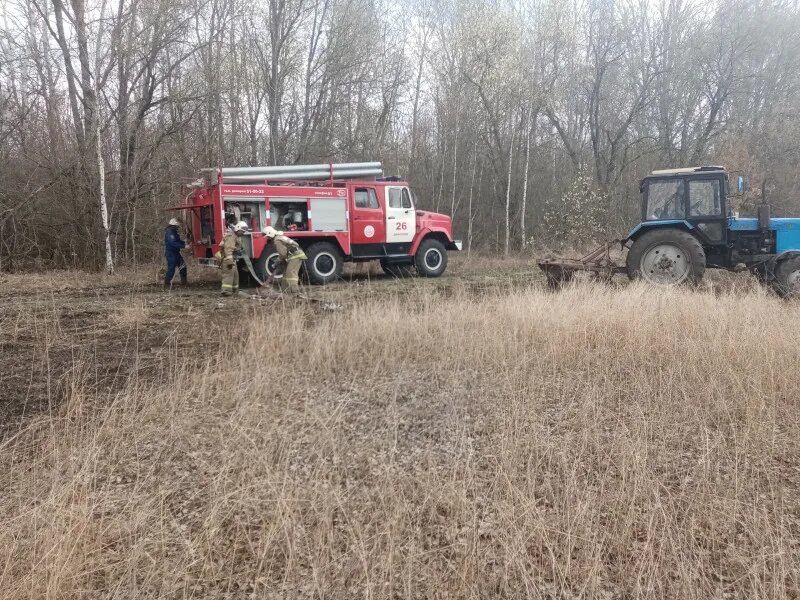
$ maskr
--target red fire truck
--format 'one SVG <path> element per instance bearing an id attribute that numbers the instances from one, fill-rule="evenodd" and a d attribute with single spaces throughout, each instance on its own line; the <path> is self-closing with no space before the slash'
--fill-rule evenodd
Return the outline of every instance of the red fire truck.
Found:
<path id="1" fill-rule="evenodd" d="M 414 271 L 420 276 L 438 277 L 445 271 L 448 261 L 447 250 L 461 250 L 461 242 L 453 239 L 451 217 L 417 208 L 414 193 L 404 180 L 394 177 L 383 177 L 380 163 L 335 164 L 205 169 L 201 178 L 188 185 L 193 189 L 182 206 L 174 207 L 185 211 L 197 259 L 211 264 L 228 227 L 239 220 L 245 221 L 251 229 L 244 239 L 244 256 L 239 268 L 262 282 L 272 274 L 277 256 L 274 247 L 261 232 L 264 226 L 270 225 L 298 241 L 307 255 L 305 274 L 312 284 L 325 284 L 341 276 L 344 262 L 379 260 L 385 273 L 397 276 L 409 275 Z"/>

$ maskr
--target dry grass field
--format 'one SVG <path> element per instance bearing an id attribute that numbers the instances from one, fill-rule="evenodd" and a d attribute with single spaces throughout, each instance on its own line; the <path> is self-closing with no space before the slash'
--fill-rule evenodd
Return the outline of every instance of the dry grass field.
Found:
<path id="1" fill-rule="evenodd" d="M 94 288 L 93 276 L 56 274 L 33 279 L 5 275 L 0 296 L 0 350 L 5 368 L 0 378 L 0 598 L 316 598 L 324 599 L 465 598 L 799 598 L 800 583 L 800 302 L 786 303 L 748 284 L 711 283 L 702 290 L 662 290 L 622 282 L 609 286 L 579 283 L 557 293 L 548 292 L 529 265 L 456 262 L 450 276 L 437 280 L 394 281 L 365 274 L 313 293 L 326 302 L 218 301 L 213 283 L 165 295 L 144 275 L 121 276 Z"/>

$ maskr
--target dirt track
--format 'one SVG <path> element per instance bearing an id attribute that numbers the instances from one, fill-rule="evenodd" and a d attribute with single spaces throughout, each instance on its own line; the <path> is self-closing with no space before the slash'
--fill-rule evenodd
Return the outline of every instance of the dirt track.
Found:
<path id="1" fill-rule="evenodd" d="M 4 298 L 0 314 L 0 353 L 5 368 L 0 373 L 0 387 L 3 391 L 0 406 L 0 421 L 9 426 L 25 414 L 53 409 L 70 394 L 65 376 L 83 369 L 85 378 L 98 393 L 112 392 L 123 384 L 127 378 L 145 372 L 150 376 L 163 372 L 170 363 L 166 358 L 191 345 L 214 340 L 223 317 L 215 318 L 214 311 L 208 310 L 210 289 L 199 287 L 180 293 L 166 294 L 156 286 L 136 286 L 129 288 L 123 286 L 94 289 L 78 289 L 53 292 L 42 291 Z"/>
<path id="2" fill-rule="evenodd" d="M 220 299 L 214 273 L 195 272 L 198 279 L 187 287 L 165 292 L 160 285 L 143 281 L 142 275 L 109 279 L 95 275 L 60 273 L 31 276 L 13 275 L 0 277 L 0 357 L 4 366 L 0 374 L 0 426 L 8 434 L 26 415 L 55 409 L 67 399 L 77 378 L 97 394 L 112 394 L 129 379 L 145 373 L 149 382 L 167 376 L 174 365 L 204 356 L 203 348 L 213 345 L 250 311 L 303 310 L 320 314 L 372 299 L 399 296 L 422 286 L 446 296 L 456 293 L 474 294 L 500 291 L 531 284 L 537 273 L 509 265 L 506 270 L 465 268 L 456 261 L 446 276 L 436 280 L 410 279 L 401 281 L 375 273 L 375 269 L 352 273 L 342 282 L 322 288 L 306 288 L 311 302 L 265 298 Z"/>

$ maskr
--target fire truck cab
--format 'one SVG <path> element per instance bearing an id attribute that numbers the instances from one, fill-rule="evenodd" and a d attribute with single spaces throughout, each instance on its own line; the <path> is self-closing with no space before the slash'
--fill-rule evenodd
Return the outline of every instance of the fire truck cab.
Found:
<path id="1" fill-rule="evenodd" d="M 203 170 L 205 176 L 189 185 L 194 189 L 180 208 L 186 211 L 196 258 L 210 263 L 230 224 L 243 220 L 251 228 L 244 240 L 244 260 L 240 261 L 240 270 L 247 273 L 249 262 L 256 277 L 263 282 L 272 274 L 278 257 L 273 244 L 260 232 L 268 224 L 298 241 L 308 257 L 305 266 L 306 277 L 313 284 L 329 284 L 341 275 L 344 263 L 378 260 L 386 273 L 397 277 L 415 272 L 420 276 L 437 277 L 444 273 L 448 260 L 447 251 L 461 250 L 461 242 L 453 239 L 451 217 L 418 208 L 414 193 L 405 181 L 396 177 L 382 177 L 381 163 L 352 163 L 343 165 L 295 165 L 288 167 L 256 167 Z"/>

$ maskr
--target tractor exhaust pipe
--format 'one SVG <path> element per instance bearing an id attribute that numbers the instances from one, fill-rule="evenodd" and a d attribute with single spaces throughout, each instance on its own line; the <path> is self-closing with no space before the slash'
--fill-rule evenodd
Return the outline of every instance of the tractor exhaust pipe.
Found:
<path id="1" fill-rule="evenodd" d="M 769 204 L 760 204 L 757 209 L 758 224 L 760 231 L 765 231 L 769 230 L 770 226 L 771 212 L 771 208 Z"/>

